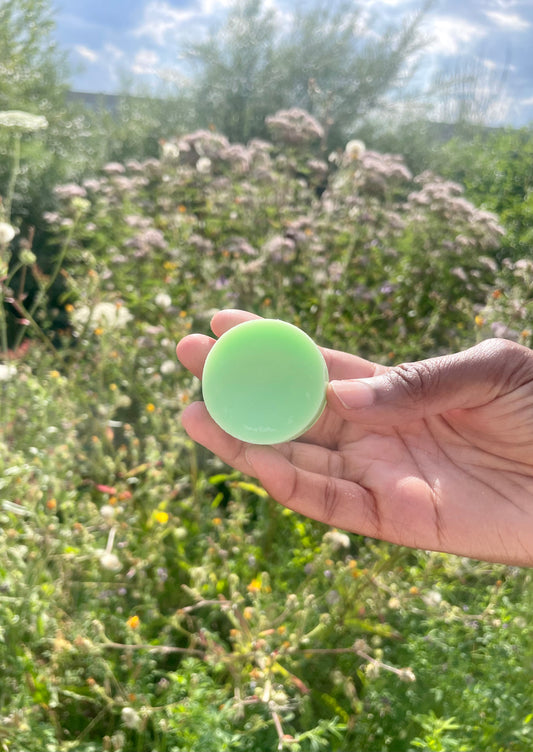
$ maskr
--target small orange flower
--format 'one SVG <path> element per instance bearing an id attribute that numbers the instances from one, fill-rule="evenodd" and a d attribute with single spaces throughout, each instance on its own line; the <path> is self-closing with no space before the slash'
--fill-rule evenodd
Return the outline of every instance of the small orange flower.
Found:
<path id="1" fill-rule="evenodd" d="M 148 403 L 146 406 L 146 408 L 147 412 L 151 413 L 155 411 L 155 405 L 152 403 Z"/>
<path id="2" fill-rule="evenodd" d="M 103 334 L 104 330 L 102 327 L 98 327 L 94 330 L 94 334 L 97 336 L 101 336 Z"/>
<path id="3" fill-rule="evenodd" d="M 47 509 L 51 511 L 55 510 L 57 507 L 57 503 L 55 499 L 56 498 L 52 498 L 48 500 L 46 504 Z"/>
<path id="4" fill-rule="evenodd" d="M 502 295 L 503 294 L 501 290 L 497 289 L 493 291 L 492 296 L 495 300 L 499 299 Z"/>
<path id="5" fill-rule="evenodd" d="M 253 593 L 258 592 L 261 590 L 261 582 L 258 578 L 254 578 L 249 584 L 247 587 L 248 591 Z"/>
<path id="6" fill-rule="evenodd" d="M 126 622 L 128 627 L 132 629 L 137 629 L 140 623 L 140 619 L 138 615 L 133 615 L 128 618 L 127 622 Z"/>
<path id="7" fill-rule="evenodd" d="M 484 318 L 480 315 L 479 314 L 475 316 L 475 322 L 476 326 L 481 327 L 484 323 Z"/>
<path id="8" fill-rule="evenodd" d="M 68 313 L 72 313 L 74 310 L 74 306 L 71 304 L 69 303 L 65 305 L 65 311 Z"/>
<path id="9" fill-rule="evenodd" d="M 212 521 L 215 526 L 218 526 L 222 523 L 222 519 L 218 517 L 214 517 Z"/>
<path id="10" fill-rule="evenodd" d="M 178 206 L 178 212 L 183 214 L 187 212 L 187 207 L 182 204 Z"/>

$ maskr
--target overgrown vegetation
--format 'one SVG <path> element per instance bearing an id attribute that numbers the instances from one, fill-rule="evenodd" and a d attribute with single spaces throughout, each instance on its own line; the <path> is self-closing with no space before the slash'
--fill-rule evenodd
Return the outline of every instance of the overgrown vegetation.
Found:
<path id="1" fill-rule="evenodd" d="M 510 130 L 439 143 L 428 127 L 416 145 L 406 132 L 384 135 L 378 151 L 352 139 L 334 151 L 324 147 L 326 124 L 298 108 L 265 111 L 264 138 L 241 143 L 214 129 L 197 129 L 185 120 L 162 126 L 153 112 L 131 114 L 82 117 L 84 150 L 74 168 L 40 172 L 51 187 L 44 206 L 32 200 L 28 182 L 63 115 L 39 122 L 29 99 L 4 101 L 2 200 L 0 246 L 0 749 L 12 752 L 180 751 L 333 750 L 524 750 L 533 746 L 531 571 L 397 547 L 328 528 L 278 507 L 251 479 L 232 471 L 187 438 L 179 422 L 183 407 L 200 396 L 200 386 L 175 361 L 175 343 L 190 331 L 208 332 L 213 309 L 238 306 L 298 324 L 320 343 L 392 363 L 466 347 L 487 336 L 505 336 L 533 346 L 533 253 L 527 224 L 532 181 L 526 156 L 531 150 L 531 132 Z M 0 9 L 24 7 L 9 0 Z"/>
<path id="2" fill-rule="evenodd" d="M 321 526 L 278 507 L 249 479 L 233 472 L 188 440 L 178 423 L 182 407 L 198 395 L 198 385 L 177 366 L 174 343 L 190 330 L 207 331 L 210 309 L 237 305 L 299 324 L 321 343 L 367 354 L 387 362 L 469 345 L 496 327 L 531 345 L 531 260 L 508 261 L 500 271 L 495 261 L 502 231 L 495 217 L 470 205 L 457 185 L 426 173 L 414 178 L 400 158 L 369 151 L 353 141 L 329 164 L 318 158 L 320 125 L 305 113 L 292 110 L 268 119 L 275 142 L 232 144 L 221 134 L 200 130 L 164 145 L 160 159 L 111 163 L 90 180 L 56 187 L 57 212 L 47 214 L 50 248 L 64 249 L 62 308 L 69 325 L 55 343 L 37 338 L 2 365 L 2 644 L 3 686 L 0 737 L 5 750 L 132 749 L 184 750 L 445 749 L 522 749 L 530 742 L 531 637 L 529 619 L 532 586 L 529 572 L 441 555 L 399 549 Z M 47 324 L 33 313 L 18 330 L 36 335 Z M 13 297 L 22 318 L 25 300 Z M 34 262 L 26 273 L 40 274 Z"/>

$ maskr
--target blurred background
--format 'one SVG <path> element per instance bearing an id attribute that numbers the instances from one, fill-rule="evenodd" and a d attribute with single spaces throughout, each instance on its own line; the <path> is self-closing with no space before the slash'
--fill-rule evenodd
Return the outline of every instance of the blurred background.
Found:
<path id="1" fill-rule="evenodd" d="M 516 750 L 533 749 L 533 585 L 531 571 L 432 552 L 405 549 L 315 523 L 280 507 L 251 479 L 233 471 L 187 438 L 179 420 L 184 407 L 201 396 L 201 385 L 175 361 L 175 343 L 191 331 L 207 333 L 214 310 L 235 306 L 295 323 L 321 344 L 392 364 L 466 348 L 487 337 L 502 337 L 533 346 L 533 5 L 519 0 L 417 3 L 409 0 L 297 3 L 268 0 L 172 2 L 161 0 L 0 0 L 0 752 L 159 752 L 367 750 Z"/>

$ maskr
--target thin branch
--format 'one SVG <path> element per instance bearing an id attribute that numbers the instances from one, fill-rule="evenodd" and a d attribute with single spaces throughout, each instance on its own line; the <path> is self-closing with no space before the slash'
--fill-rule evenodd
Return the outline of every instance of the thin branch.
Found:
<path id="1" fill-rule="evenodd" d="M 95 643 L 95 646 L 103 649 L 128 650 L 146 650 L 152 653 L 170 654 L 174 653 L 191 655 L 195 655 L 201 657 L 205 657 L 205 651 L 192 648 L 185 648 L 174 646 L 143 644 L 126 644 L 110 641 L 103 643 Z"/>

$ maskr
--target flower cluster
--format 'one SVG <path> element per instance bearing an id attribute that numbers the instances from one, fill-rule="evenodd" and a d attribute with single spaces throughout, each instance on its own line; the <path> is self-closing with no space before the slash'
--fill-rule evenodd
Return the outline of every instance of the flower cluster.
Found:
<path id="1" fill-rule="evenodd" d="M 275 141 L 290 145 L 305 145 L 324 137 L 324 130 L 321 124 L 312 116 L 304 110 L 297 108 L 293 108 L 286 110 L 282 110 L 273 115 L 266 118 L 265 122 Z"/>

